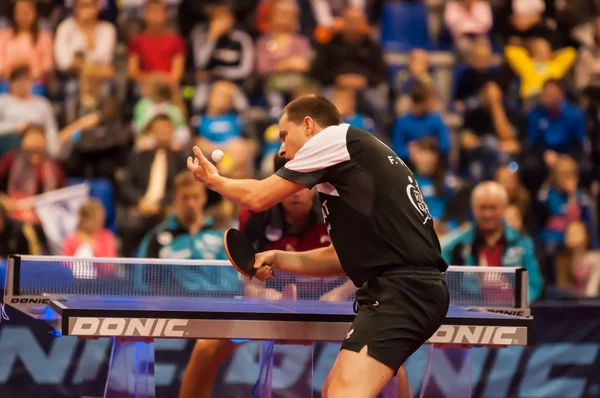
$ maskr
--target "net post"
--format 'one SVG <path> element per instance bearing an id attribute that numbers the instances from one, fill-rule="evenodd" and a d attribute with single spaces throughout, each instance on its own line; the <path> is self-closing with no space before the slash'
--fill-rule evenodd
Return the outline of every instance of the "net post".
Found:
<path id="1" fill-rule="evenodd" d="M 5 291 L 5 295 L 16 296 L 20 296 L 20 278 L 21 256 L 12 254 L 8 256 L 7 266 L 6 283 L 7 291 Z"/>
<path id="2" fill-rule="evenodd" d="M 528 308 L 528 273 L 526 268 L 521 267 L 521 268 L 516 269 L 515 278 L 515 308 Z"/>

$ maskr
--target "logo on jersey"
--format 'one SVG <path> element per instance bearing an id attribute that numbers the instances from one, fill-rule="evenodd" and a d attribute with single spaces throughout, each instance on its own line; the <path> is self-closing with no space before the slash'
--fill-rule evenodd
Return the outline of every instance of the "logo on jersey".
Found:
<path id="1" fill-rule="evenodd" d="M 406 189 L 407 195 L 410 201 L 417 211 L 424 217 L 423 225 L 432 218 L 429 212 L 428 207 L 425 201 L 422 193 L 420 189 L 416 180 L 409 176 L 408 179 L 409 183 Z"/>

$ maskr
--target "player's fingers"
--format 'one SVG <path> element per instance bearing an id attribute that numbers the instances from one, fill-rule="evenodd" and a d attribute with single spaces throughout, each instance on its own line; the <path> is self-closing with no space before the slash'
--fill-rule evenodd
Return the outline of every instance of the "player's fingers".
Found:
<path id="1" fill-rule="evenodd" d="M 255 256 L 255 261 L 253 267 L 253 268 L 258 269 L 259 269 L 264 265 L 265 255 L 261 253 L 257 253 Z"/>
<path id="2" fill-rule="evenodd" d="M 203 154 L 199 147 L 195 146 L 193 148 L 193 152 L 197 159 L 198 159 L 199 165 L 205 166 L 207 163 L 211 163 L 209 161 Z"/>

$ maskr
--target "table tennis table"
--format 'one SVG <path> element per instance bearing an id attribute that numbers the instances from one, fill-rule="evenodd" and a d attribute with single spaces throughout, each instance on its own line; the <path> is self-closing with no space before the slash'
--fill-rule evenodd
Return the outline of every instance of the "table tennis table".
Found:
<path id="1" fill-rule="evenodd" d="M 165 295 L 164 288 L 157 297 L 150 291 L 139 290 L 130 280 L 135 279 L 136 269 L 156 266 L 181 267 L 213 267 L 214 272 L 222 272 L 231 268 L 227 262 L 199 262 L 128 259 L 77 259 L 62 257 L 30 256 L 14 256 L 8 261 L 5 295 L 5 303 L 48 323 L 56 335 L 74 336 L 87 339 L 114 338 L 113 357 L 116 351 L 129 349 L 135 351 L 136 365 L 135 398 L 154 398 L 153 369 L 154 357 L 152 341 L 157 338 L 258 340 L 273 344 L 311 344 L 315 342 L 340 342 L 345 339 L 355 315 L 351 299 L 334 302 L 314 300 L 269 300 L 232 293 L 227 295 L 202 291 L 193 296 L 174 287 L 171 295 Z M 435 347 L 454 348 L 523 346 L 529 344 L 532 323 L 527 304 L 527 273 L 523 268 L 496 270 L 503 277 L 492 285 L 486 282 L 491 294 L 479 286 L 474 294 L 473 287 L 453 289 L 454 285 L 468 286 L 474 282 L 482 283 L 483 270 L 475 267 L 453 267 L 446 273 L 451 292 L 451 307 L 442 326 L 427 342 Z M 90 271 L 90 265 L 100 264 L 124 264 L 126 269 L 120 272 L 119 280 L 103 279 L 96 274 L 88 278 L 77 267 Z M 59 281 L 53 276 L 65 271 L 65 266 L 80 276 L 67 283 L 62 276 Z M 491 307 L 489 301 L 501 302 L 504 307 Z M 44 263 L 57 266 L 56 272 L 45 268 Z M 271 396 L 267 379 L 264 396 Z M 261 351 L 268 362 L 269 349 L 265 348 Z M 110 374 L 105 397 L 110 397 Z M 505 301 L 509 292 L 512 300 L 509 306 Z M 119 285 L 118 289 L 111 288 L 111 285 Z"/>

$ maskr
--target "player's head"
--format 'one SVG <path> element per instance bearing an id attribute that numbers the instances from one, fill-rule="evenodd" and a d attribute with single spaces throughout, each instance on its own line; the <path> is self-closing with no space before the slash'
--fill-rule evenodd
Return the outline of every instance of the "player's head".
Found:
<path id="1" fill-rule="evenodd" d="M 105 210 L 102 204 L 99 200 L 92 198 L 86 202 L 80 207 L 79 212 L 78 225 L 77 229 L 82 232 L 89 234 L 94 234 L 100 231 L 104 227 L 105 221 Z"/>
<path id="2" fill-rule="evenodd" d="M 184 170 L 176 175 L 173 185 L 174 187 L 174 212 L 179 222 L 184 226 L 188 226 L 198 221 L 202 214 L 207 199 L 205 187 L 196 181 L 192 173 L 188 170 Z"/>
<path id="3" fill-rule="evenodd" d="M 297 222 L 300 223 L 305 223 L 306 218 L 309 217 L 312 211 L 314 200 L 314 191 L 310 189 L 302 189 L 296 193 L 282 200 L 281 204 L 284 210 L 287 221 L 293 224 Z M 277 156 L 274 161 L 274 171 L 277 172 L 280 168 L 284 166 L 287 161 Z"/>
<path id="4" fill-rule="evenodd" d="M 509 203 L 507 192 L 502 185 L 494 181 L 487 181 L 477 185 L 472 192 L 471 201 L 472 209 L 477 227 L 482 232 L 490 232 L 497 231 L 503 227 L 505 213 Z"/>
<path id="5" fill-rule="evenodd" d="M 305 96 L 294 100 L 285 107 L 281 115 L 279 122 L 280 137 L 282 144 L 279 152 L 279 156 L 291 160 L 305 143 L 313 136 L 329 126 L 339 125 L 343 122 L 342 117 L 334 104 L 327 99 L 321 96 Z"/>

